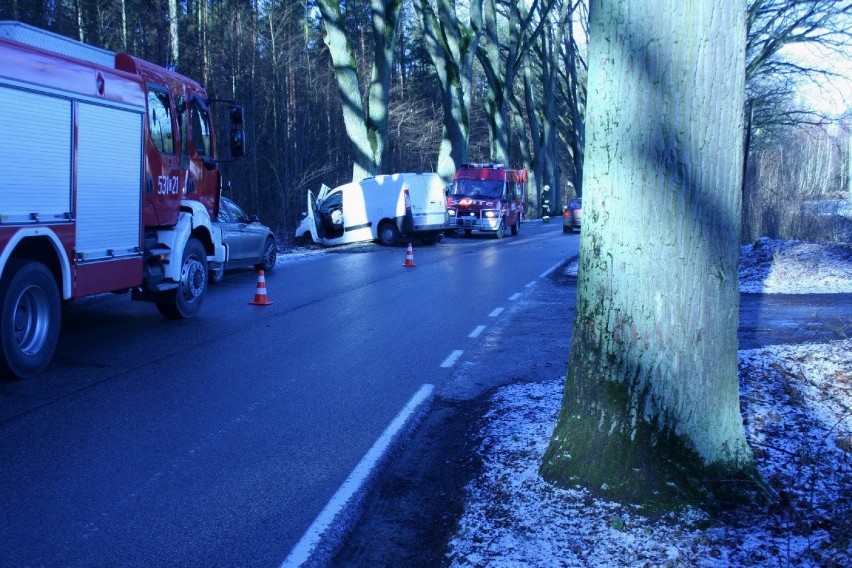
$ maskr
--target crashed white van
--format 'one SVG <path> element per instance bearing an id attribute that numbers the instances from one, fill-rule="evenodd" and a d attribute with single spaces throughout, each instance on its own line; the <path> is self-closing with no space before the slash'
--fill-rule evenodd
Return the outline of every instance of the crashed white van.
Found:
<path id="1" fill-rule="evenodd" d="M 433 173 L 399 173 L 387 175 L 381 175 L 342 185 L 332 189 L 324 185 L 316 197 L 309 190 L 307 198 L 307 212 L 295 235 L 297 239 L 309 236 L 314 242 L 325 245 L 333 245 L 374 240 L 386 245 L 392 245 L 415 237 L 426 244 L 436 243 L 448 226 L 445 187 L 440 177 Z"/>

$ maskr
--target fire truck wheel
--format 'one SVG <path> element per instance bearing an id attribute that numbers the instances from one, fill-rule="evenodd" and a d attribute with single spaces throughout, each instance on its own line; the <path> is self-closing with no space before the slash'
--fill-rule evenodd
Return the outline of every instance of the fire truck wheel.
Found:
<path id="1" fill-rule="evenodd" d="M 179 286 L 177 289 L 164 293 L 157 298 L 156 305 L 161 314 L 172 319 L 184 319 L 196 315 L 199 310 L 207 291 L 208 283 L 208 272 L 206 251 L 201 243 L 197 239 L 189 238 L 184 249 Z"/>
<path id="2" fill-rule="evenodd" d="M 498 239 L 502 239 L 505 235 L 506 228 L 505 221 L 502 217 L 500 223 L 495 234 L 496 238 Z"/>
<path id="3" fill-rule="evenodd" d="M 40 262 L 21 260 L 11 260 L 7 266 L 6 273 L 0 283 L 0 310 L 0 335 L 2 339 L 2 356 L 0 360 L 0 371 L 3 375 L 21 378 L 31 378 L 43 371 L 49 363 L 57 345 L 60 328 L 61 308 L 58 286 L 50 270 Z"/>
<path id="4" fill-rule="evenodd" d="M 395 223 L 391 221 L 384 221 L 379 227 L 378 237 L 381 244 L 387 246 L 395 246 L 399 240 L 400 236 L 399 229 Z"/>
<path id="5" fill-rule="evenodd" d="M 255 268 L 259 270 L 264 270 L 265 272 L 269 272 L 273 270 L 277 261 L 277 251 L 274 240 L 270 236 L 265 243 L 263 253 L 262 262 L 256 265 Z"/>
<path id="6" fill-rule="evenodd" d="M 519 233 L 520 226 L 521 222 L 520 217 L 519 215 L 515 223 L 515 224 L 512 225 L 511 230 L 511 235 L 516 237 Z"/>

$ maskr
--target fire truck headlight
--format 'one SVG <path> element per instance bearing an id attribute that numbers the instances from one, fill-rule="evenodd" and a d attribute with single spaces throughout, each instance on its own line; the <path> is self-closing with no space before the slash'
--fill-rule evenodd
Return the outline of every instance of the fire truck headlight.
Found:
<path id="1" fill-rule="evenodd" d="M 486 218 L 496 218 L 499 216 L 499 212 L 495 210 L 484 210 L 482 215 Z"/>
<path id="2" fill-rule="evenodd" d="M 454 209 L 448 209 L 448 215 L 451 217 L 455 217 L 456 215 L 456 210 Z"/>

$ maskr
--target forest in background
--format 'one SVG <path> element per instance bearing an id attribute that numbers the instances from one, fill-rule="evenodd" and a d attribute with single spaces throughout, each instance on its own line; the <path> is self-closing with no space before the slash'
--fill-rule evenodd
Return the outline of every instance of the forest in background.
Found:
<path id="1" fill-rule="evenodd" d="M 585 2 L 575 0 L 93 0 L 1 0 L 0 18 L 27 23 L 113 51 L 124 51 L 183 73 L 203 84 L 212 98 L 233 98 L 246 108 L 248 150 L 244 159 L 222 166 L 232 185 L 224 192 L 283 235 L 291 235 L 304 212 L 306 191 L 348 182 L 353 178 L 353 146 L 347 134 L 340 88 L 329 50 L 320 2 L 339 10 L 361 90 L 355 94 L 365 106 L 377 51 L 376 18 L 392 28 L 385 134 L 379 173 L 439 170 L 439 153 L 446 128 L 445 76 L 451 63 L 458 74 L 466 69 L 452 60 L 436 65 L 435 50 L 442 45 L 455 57 L 472 43 L 467 90 L 458 96 L 466 98 L 464 161 L 505 161 L 509 167 L 527 167 L 533 178 L 528 196 L 528 217 L 539 217 L 542 185 L 547 184 L 557 190 L 549 199 L 561 205 L 582 189 L 583 114 L 585 103 Z M 801 204 L 814 199 L 849 198 L 850 117 L 829 117 L 810 110 L 797 94 L 803 82 L 831 84 L 831 71 L 791 61 L 783 49 L 792 44 L 817 45 L 835 53 L 850 46 L 850 0 L 749 0 L 749 29 L 747 47 L 748 155 L 743 193 L 744 242 L 760 237 L 841 240 L 849 235 L 835 223 L 814 222 Z M 470 6 L 480 9 L 481 22 L 472 21 Z"/>

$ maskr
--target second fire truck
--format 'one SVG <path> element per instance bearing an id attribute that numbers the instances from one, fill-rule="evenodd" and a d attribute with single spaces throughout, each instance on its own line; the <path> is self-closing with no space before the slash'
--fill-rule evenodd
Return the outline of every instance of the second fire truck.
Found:
<path id="1" fill-rule="evenodd" d="M 513 235 L 518 235 L 524 215 L 527 177 L 525 169 L 516 170 L 507 168 L 500 164 L 475 164 L 464 164 L 456 173 L 447 198 L 447 205 L 450 229 L 463 229 L 467 235 L 475 231 L 494 233 L 497 238 L 501 238 L 509 232 Z"/>

